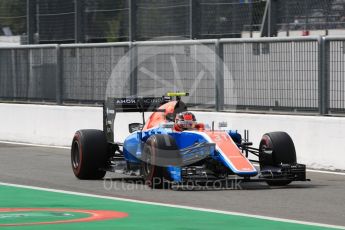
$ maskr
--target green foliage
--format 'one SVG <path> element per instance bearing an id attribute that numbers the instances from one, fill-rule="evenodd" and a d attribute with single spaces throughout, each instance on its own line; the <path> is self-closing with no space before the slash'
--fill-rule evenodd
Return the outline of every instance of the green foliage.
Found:
<path id="1" fill-rule="evenodd" d="M 5 27 L 9 27 L 14 35 L 19 35 L 25 33 L 26 33 L 26 0 L 0 0 L 0 26 L 1 28 Z"/>
<path id="2" fill-rule="evenodd" d="M 86 26 L 86 30 L 90 39 L 98 39 L 98 41 L 107 42 L 119 42 L 123 34 L 127 35 L 127 28 L 125 28 L 127 24 L 123 24 L 127 21 L 126 15 L 128 15 L 126 11 L 128 7 L 128 0 L 96 0 L 98 1 L 90 0 L 85 0 L 85 6 L 87 10 L 85 14 L 87 22 Z"/>
<path id="3" fill-rule="evenodd" d="M 120 20 L 112 20 L 107 22 L 108 26 L 108 27 L 105 33 L 106 33 L 107 42 L 116 42 L 118 41 L 120 25 Z"/>

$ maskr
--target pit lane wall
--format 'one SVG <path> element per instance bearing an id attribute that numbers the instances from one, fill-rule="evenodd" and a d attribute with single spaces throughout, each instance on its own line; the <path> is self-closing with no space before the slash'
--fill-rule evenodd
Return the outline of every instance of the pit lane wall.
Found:
<path id="1" fill-rule="evenodd" d="M 345 118 L 341 117 L 295 116 L 287 115 L 269 115 L 234 113 L 195 112 L 198 120 L 210 125 L 214 120 L 216 125 L 221 121 L 226 121 L 229 128 L 238 130 L 242 134 L 244 129 L 250 130 L 250 140 L 253 141 L 255 147 L 257 147 L 262 136 L 265 132 L 280 131 L 285 131 L 289 133 L 294 141 L 296 146 L 298 161 L 305 164 L 310 168 L 334 170 L 345 170 Z M 0 140 L 5 141 L 24 142 L 37 144 L 61 146 L 70 146 L 74 132 L 79 129 L 102 129 L 102 109 L 94 107 L 68 106 L 40 105 L 14 104 L 6 104 L 2 103 L 0 106 Z M 116 128 L 115 132 L 116 140 L 121 141 L 128 135 L 128 123 L 141 121 L 141 115 L 136 113 L 126 114 L 117 114 L 115 126 Z"/>

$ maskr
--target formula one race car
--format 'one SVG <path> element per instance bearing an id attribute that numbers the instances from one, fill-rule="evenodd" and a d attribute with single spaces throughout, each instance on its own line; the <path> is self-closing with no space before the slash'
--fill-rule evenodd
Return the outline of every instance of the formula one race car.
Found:
<path id="1" fill-rule="evenodd" d="M 283 186 L 295 181 L 306 181 L 306 169 L 305 165 L 297 163 L 294 143 L 288 134 L 284 132 L 274 132 L 264 134 L 258 148 L 251 147 L 252 143 L 247 140 L 247 132 L 243 137 L 235 130 L 214 130 L 214 122 L 211 127 L 201 123 L 197 123 L 192 113 L 186 113 L 187 107 L 181 100 L 182 95 L 187 97 L 188 93 L 168 93 L 167 96 L 160 97 L 126 98 L 108 98 L 103 107 L 103 130 L 78 130 L 73 139 L 71 151 L 71 159 L 73 171 L 76 177 L 80 179 L 100 179 L 104 177 L 107 171 L 115 172 L 142 177 L 151 188 L 163 188 L 172 184 L 182 185 L 187 183 L 194 182 L 205 184 L 215 181 L 227 181 L 235 179 L 245 181 L 264 181 L 273 186 Z M 143 123 L 129 123 L 130 134 L 123 143 L 114 142 L 114 123 L 115 115 L 120 112 L 141 112 L 143 117 Z M 153 112 L 145 122 L 144 112 Z M 258 160 L 249 159 L 249 154 L 258 157 Z M 259 170 L 252 163 L 259 163 Z M 183 127 L 177 127 L 180 123 Z"/>

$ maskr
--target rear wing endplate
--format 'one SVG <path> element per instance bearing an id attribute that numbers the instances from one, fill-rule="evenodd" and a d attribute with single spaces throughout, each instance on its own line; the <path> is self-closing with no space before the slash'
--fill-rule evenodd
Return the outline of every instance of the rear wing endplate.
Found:
<path id="1" fill-rule="evenodd" d="M 113 142 L 114 138 L 113 129 L 114 131 L 114 122 L 116 113 L 125 112 L 153 112 L 158 111 L 157 109 L 162 105 L 170 101 L 171 97 L 162 96 L 164 97 L 139 97 L 133 98 L 135 97 L 123 98 L 108 98 L 105 102 L 103 106 L 103 129 L 106 134 L 107 140 L 109 142 Z"/>

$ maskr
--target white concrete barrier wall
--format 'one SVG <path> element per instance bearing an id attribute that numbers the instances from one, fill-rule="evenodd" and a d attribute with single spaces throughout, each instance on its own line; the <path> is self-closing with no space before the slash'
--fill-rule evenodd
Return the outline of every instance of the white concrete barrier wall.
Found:
<path id="1" fill-rule="evenodd" d="M 221 121 L 227 121 L 229 128 L 238 130 L 242 134 L 244 129 L 250 130 L 250 138 L 253 142 L 255 147 L 257 147 L 262 136 L 265 132 L 280 131 L 284 131 L 290 134 L 295 143 L 299 163 L 307 164 L 311 168 L 337 170 L 335 169 L 345 170 L 345 118 L 337 117 L 299 116 L 231 113 L 199 112 L 195 112 L 198 120 L 205 123 L 210 124 L 214 121 L 217 123 Z M 11 104 L 0 104 L 0 140 L 6 141 L 23 142 L 38 144 L 65 146 L 69 146 L 75 131 L 79 129 L 102 129 L 102 109 L 93 107 L 66 106 L 33 105 Z M 136 113 L 126 114 L 118 114 L 115 125 L 117 128 L 115 134 L 117 140 L 122 141 L 128 134 L 128 123 L 141 121 L 141 115 Z"/>

